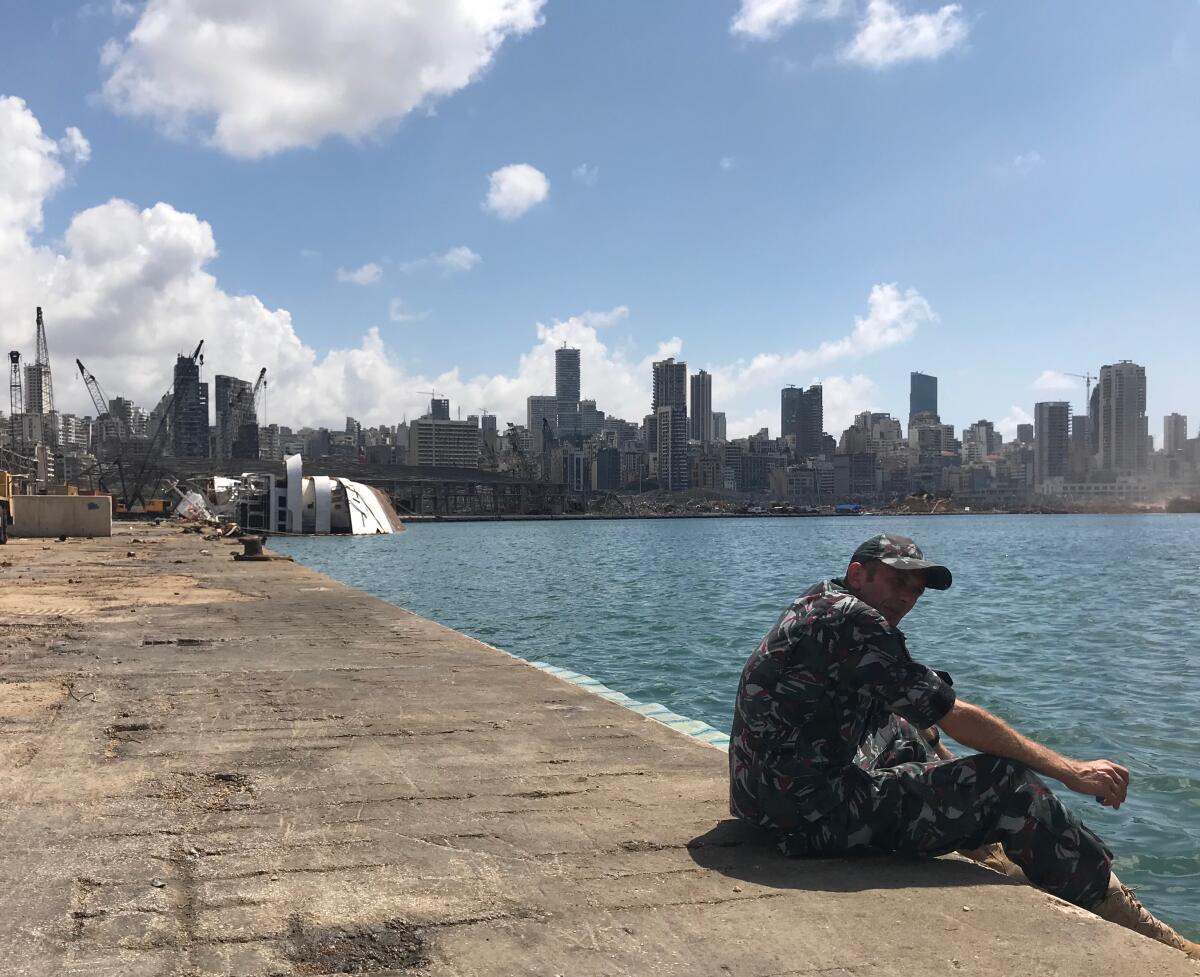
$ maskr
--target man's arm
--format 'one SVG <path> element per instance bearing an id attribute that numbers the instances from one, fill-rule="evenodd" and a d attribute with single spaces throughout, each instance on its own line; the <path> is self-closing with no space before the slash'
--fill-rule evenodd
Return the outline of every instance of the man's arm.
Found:
<path id="1" fill-rule="evenodd" d="M 1117 808 L 1125 799 L 1129 782 L 1129 773 L 1125 768 L 1109 760 L 1079 761 L 1064 756 L 1023 736 L 988 711 L 957 698 L 951 709 L 937 725 L 957 741 L 979 752 L 1004 757 L 1022 763 L 1037 772 L 1060 781 L 1071 790 L 1096 797 L 1103 804 Z"/>

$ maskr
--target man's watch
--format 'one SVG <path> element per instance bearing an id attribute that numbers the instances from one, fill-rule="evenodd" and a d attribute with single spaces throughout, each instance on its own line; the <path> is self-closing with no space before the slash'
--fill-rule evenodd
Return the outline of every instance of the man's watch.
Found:
<path id="1" fill-rule="evenodd" d="M 938 747 L 941 738 L 940 734 L 940 730 L 936 725 L 928 728 L 932 731 L 932 737 L 926 737 L 926 742 L 932 747 Z"/>

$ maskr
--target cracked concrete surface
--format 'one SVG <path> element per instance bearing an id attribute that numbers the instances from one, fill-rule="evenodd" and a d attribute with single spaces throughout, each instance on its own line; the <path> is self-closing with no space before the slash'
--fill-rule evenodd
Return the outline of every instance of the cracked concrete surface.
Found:
<path id="1" fill-rule="evenodd" d="M 230 546 L 168 527 L 121 526 L 106 540 L 14 540 L 4 547 L 0 607 L 0 823 L 3 831 L 0 975 L 257 977 L 349 973 L 456 975 L 847 975 L 1010 974 L 1165 975 L 1198 973 L 1181 955 L 958 859 L 788 862 L 726 818 L 724 754 L 460 635 L 287 562 L 234 563 Z"/>

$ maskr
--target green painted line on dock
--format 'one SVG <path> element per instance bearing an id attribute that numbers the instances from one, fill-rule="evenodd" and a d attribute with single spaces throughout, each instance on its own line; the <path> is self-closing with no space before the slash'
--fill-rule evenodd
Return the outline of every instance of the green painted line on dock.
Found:
<path id="1" fill-rule="evenodd" d="M 677 714 L 660 703 L 644 703 L 634 699 L 622 692 L 609 688 L 596 679 L 581 673 L 540 661 L 529 661 L 504 650 L 508 655 L 597 695 L 662 724 L 675 731 L 696 739 L 723 751 L 728 752 L 729 738 L 727 734 L 702 721 Z"/>

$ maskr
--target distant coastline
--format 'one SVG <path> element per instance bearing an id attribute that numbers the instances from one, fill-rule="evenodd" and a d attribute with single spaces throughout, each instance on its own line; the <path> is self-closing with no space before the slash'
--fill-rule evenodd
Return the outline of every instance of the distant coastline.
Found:
<path id="1" fill-rule="evenodd" d="M 839 519 L 955 516 L 953 517 L 1056 515 L 1175 515 L 1164 507 L 1126 508 L 1113 508 L 1103 510 L 1094 509 L 1073 511 L 1025 510 L 989 510 L 901 511 L 885 509 L 867 511 L 857 514 L 764 512 L 759 513 L 703 512 L 642 513 L 611 514 L 607 513 L 529 514 L 478 515 L 474 514 L 444 515 L 419 515 L 401 514 L 400 518 L 407 525 L 442 523 L 519 522 L 543 522 L 550 521 L 569 522 L 690 519 Z"/>

